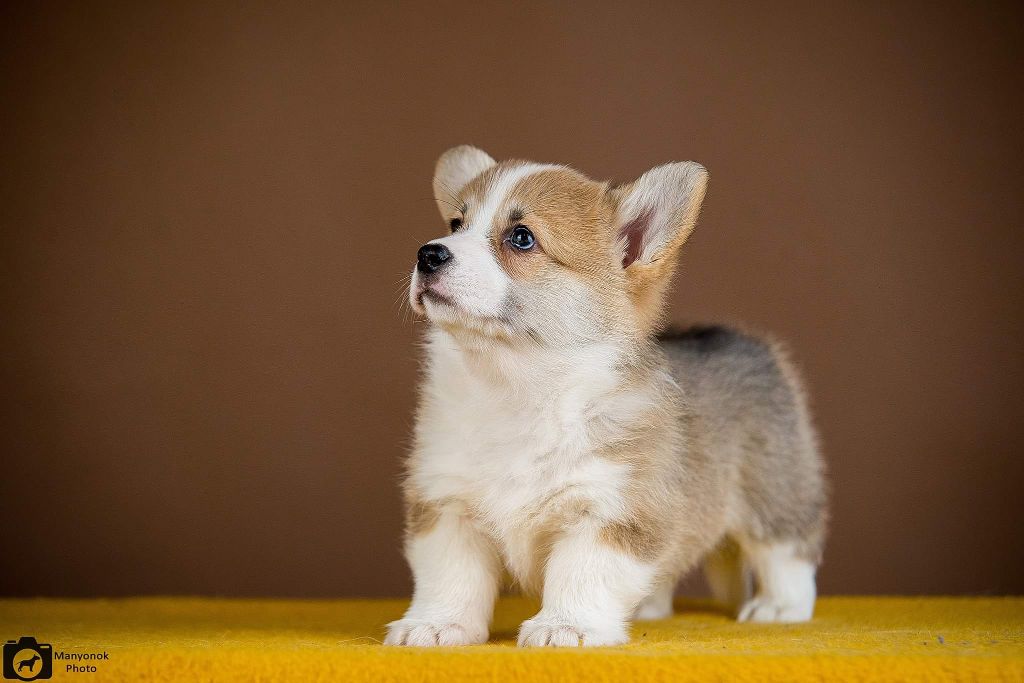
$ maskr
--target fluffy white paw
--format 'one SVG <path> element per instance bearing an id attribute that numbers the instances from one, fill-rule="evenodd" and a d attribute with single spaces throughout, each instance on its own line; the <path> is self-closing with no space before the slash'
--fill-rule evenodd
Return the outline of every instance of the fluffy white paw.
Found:
<path id="1" fill-rule="evenodd" d="M 619 645 L 628 642 L 629 638 L 628 634 L 622 626 L 612 625 L 597 628 L 574 625 L 567 620 L 551 619 L 538 616 L 522 623 L 517 644 L 521 647 L 590 647 Z"/>
<path id="2" fill-rule="evenodd" d="M 649 621 L 667 619 L 673 616 L 673 610 L 671 604 L 642 604 L 637 608 L 634 619 L 640 621 Z"/>
<path id="3" fill-rule="evenodd" d="M 770 597 L 756 597 L 747 601 L 740 610 L 738 616 L 738 621 L 763 623 L 776 622 L 804 622 L 812 618 L 814 602 L 805 600 L 789 603 Z"/>
<path id="4" fill-rule="evenodd" d="M 456 623 L 439 623 L 427 620 L 406 618 L 388 624 L 388 631 L 384 641 L 384 645 L 414 646 L 418 647 L 459 646 L 479 644 L 486 642 L 488 635 L 486 629 L 476 629 L 468 628 Z"/>
<path id="5" fill-rule="evenodd" d="M 670 618 L 673 614 L 672 602 L 645 601 L 640 604 L 636 610 L 634 618 L 639 621 L 660 620 Z"/>
<path id="6" fill-rule="evenodd" d="M 644 621 L 667 619 L 673 615 L 673 598 L 675 585 L 671 584 L 660 587 L 641 601 L 634 613 L 634 620 Z"/>

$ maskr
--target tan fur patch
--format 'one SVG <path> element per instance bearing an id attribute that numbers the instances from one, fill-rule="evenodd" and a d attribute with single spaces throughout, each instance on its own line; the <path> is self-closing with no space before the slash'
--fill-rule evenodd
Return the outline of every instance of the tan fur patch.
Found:
<path id="1" fill-rule="evenodd" d="M 426 502 L 411 495 L 406 497 L 406 535 L 414 536 L 428 533 L 437 523 L 441 515 L 441 509 L 436 503 Z"/>
<path id="2" fill-rule="evenodd" d="M 492 225 L 478 227 L 488 231 L 495 253 L 510 276 L 526 280 L 541 269 L 543 262 L 536 257 L 543 255 L 555 263 L 586 277 L 607 280 L 610 273 L 618 270 L 612 222 L 612 207 L 605 199 L 606 186 L 567 168 L 550 168 L 528 175 L 512 188 L 497 212 Z M 478 176 L 459 193 L 469 209 L 468 215 L 472 218 L 473 208 L 482 204 L 498 175 L 516 168 L 525 162 L 514 161 L 502 163 Z M 528 252 L 517 251 L 504 241 L 516 224 L 527 225 L 537 238 L 539 249 Z M 451 219 L 462 215 L 453 209 Z"/>
<path id="3" fill-rule="evenodd" d="M 601 541 L 635 558 L 647 562 L 653 562 L 658 558 L 665 545 L 662 525 L 650 519 L 643 520 L 635 519 L 625 523 L 617 523 L 606 526 L 601 530 Z"/>
<path id="4" fill-rule="evenodd" d="M 521 180 L 509 195 L 508 213 L 517 212 L 523 215 L 519 222 L 528 226 L 534 233 L 543 252 L 557 263 L 587 277 L 599 276 L 606 277 L 614 261 L 611 215 L 603 211 L 604 185 L 590 180 L 570 169 L 552 169 L 536 173 Z M 504 239 L 497 232 L 494 237 Z"/>

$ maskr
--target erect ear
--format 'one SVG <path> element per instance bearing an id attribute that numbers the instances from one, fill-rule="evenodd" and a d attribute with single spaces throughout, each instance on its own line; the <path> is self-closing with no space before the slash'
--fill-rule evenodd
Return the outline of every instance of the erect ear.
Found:
<path id="1" fill-rule="evenodd" d="M 495 160 L 482 150 L 469 145 L 461 145 L 450 149 L 440 156 L 436 164 L 433 185 L 434 196 L 443 217 L 449 216 L 458 193 L 474 178 L 495 164 Z"/>
<path id="2" fill-rule="evenodd" d="M 615 226 L 618 232 L 618 243 L 631 294 L 644 319 L 653 325 L 661 311 L 661 302 L 674 268 L 678 250 L 693 231 L 706 188 L 708 175 L 702 165 L 692 162 L 678 162 L 655 167 L 632 183 L 612 189 L 609 194 L 615 205 Z"/>
<path id="3" fill-rule="evenodd" d="M 623 257 L 622 266 L 626 268 L 648 265 L 672 255 L 688 238 L 694 227 L 706 187 L 707 171 L 695 162 L 679 162 L 659 166 L 647 172 L 634 182 L 611 190 L 611 194 L 617 199 L 616 224 Z"/>

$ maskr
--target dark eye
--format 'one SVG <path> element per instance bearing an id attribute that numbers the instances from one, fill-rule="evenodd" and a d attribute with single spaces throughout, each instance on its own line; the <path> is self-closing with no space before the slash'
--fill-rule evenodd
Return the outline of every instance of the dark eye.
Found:
<path id="1" fill-rule="evenodd" d="M 454 234 L 462 225 L 462 219 L 457 217 L 450 220 L 450 226 L 451 230 Z"/>
<path id="2" fill-rule="evenodd" d="M 531 231 L 526 226 L 520 225 L 516 225 L 512 230 L 507 240 L 514 248 L 525 251 L 531 249 L 535 244 L 535 238 Z"/>

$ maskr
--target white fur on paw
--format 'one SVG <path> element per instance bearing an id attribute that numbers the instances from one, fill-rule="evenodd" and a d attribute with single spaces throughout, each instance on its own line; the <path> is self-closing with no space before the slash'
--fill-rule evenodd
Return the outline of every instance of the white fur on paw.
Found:
<path id="1" fill-rule="evenodd" d="M 791 623 L 809 621 L 813 613 L 813 601 L 804 601 L 796 603 L 785 603 L 777 599 L 766 597 L 755 597 L 746 602 L 739 611 L 738 622 L 756 622 L 760 623 L 781 622 Z"/>
<path id="2" fill-rule="evenodd" d="M 673 608 L 671 602 L 644 601 L 638 607 L 635 614 L 635 619 L 642 621 L 667 619 L 673 615 Z"/>
<path id="3" fill-rule="evenodd" d="M 558 620 L 536 617 L 524 622 L 520 628 L 518 643 L 519 647 L 590 647 L 619 645 L 628 642 L 629 638 L 624 628 L 615 626 L 603 628 L 593 628 L 574 625 L 563 620 Z"/>
<path id="4" fill-rule="evenodd" d="M 438 623 L 427 620 L 417 619 L 402 619 L 388 624 L 388 631 L 384 641 L 384 645 L 392 645 L 422 647 L 453 646 L 459 646 L 479 644 L 486 642 L 488 635 L 485 629 L 468 629 L 456 623 Z"/>

